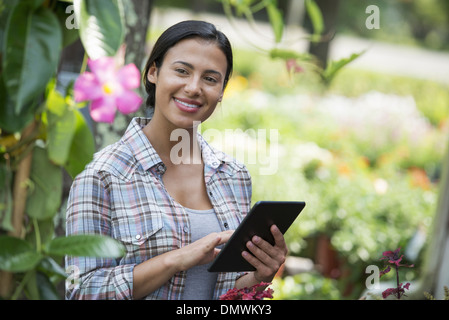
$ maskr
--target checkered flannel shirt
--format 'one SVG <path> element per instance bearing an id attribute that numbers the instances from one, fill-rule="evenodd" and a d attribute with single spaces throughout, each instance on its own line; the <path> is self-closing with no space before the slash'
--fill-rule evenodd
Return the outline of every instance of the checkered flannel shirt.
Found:
<path id="1" fill-rule="evenodd" d="M 192 242 L 188 215 L 182 206 L 173 200 L 167 192 L 162 182 L 165 166 L 142 130 L 149 120 L 142 118 L 134 118 L 121 140 L 97 153 L 93 160 L 73 182 L 68 200 L 66 235 L 87 234 L 98 234 L 113 237 L 125 245 L 127 253 L 121 258 L 113 259 L 66 256 L 66 270 L 76 270 L 79 278 L 77 283 L 66 288 L 66 299 L 133 299 L 133 268 L 138 264 L 163 253 L 180 248 Z M 222 230 L 236 229 L 251 207 L 251 178 L 245 166 L 212 147 L 199 135 L 202 155 L 204 163 L 204 177 L 207 191 Z M 148 295 L 145 299 L 181 299 L 187 273 L 183 271 L 176 274 L 164 285 Z M 214 299 L 234 287 L 236 279 L 242 274 L 234 273 L 219 273 L 214 292 Z"/>

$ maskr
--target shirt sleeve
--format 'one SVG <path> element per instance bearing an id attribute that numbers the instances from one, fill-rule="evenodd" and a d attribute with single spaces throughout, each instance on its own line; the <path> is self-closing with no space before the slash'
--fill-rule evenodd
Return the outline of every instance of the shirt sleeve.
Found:
<path id="1" fill-rule="evenodd" d="M 132 299 L 133 270 L 135 265 L 119 265 L 119 260 L 113 259 L 66 256 L 66 270 L 71 270 L 70 281 L 66 285 L 66 299 L 111 299 Z M 95 234 L 111 236 L 110 211 L 110 205 L 108 192 L 104 186 L 104 182 L 97 172 L 87 169 L 74 180 L 70 192 L 67 205 L 66 220 L 66 236 L 81 234 Z"/>

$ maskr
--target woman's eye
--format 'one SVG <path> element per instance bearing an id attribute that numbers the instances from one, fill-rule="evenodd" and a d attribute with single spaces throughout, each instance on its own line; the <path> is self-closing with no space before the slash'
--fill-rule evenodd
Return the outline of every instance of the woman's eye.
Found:
<path id="1" fill-rule="evenodd" d="M 183 69 L 177 68 L 179 69 L 175 69 L 175 71 L 181 74 L 188 74 L 188 72 L 184 69 Z"/>
<path id="2" fill-rule="evenodd" d="M 205 80 L 212 83 L 216 83 L 217 81 L 215 78 L 211 77 L 205 77 Z"/>

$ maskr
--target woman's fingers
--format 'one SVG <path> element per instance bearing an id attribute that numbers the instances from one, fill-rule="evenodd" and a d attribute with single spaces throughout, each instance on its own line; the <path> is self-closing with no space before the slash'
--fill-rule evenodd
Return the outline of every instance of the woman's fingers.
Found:
<path id="1" fill-rule="evenodd" d="M 288 250 L 282 232 L 274 225 L 270 229 L 276 243 L 273 245 L 259 237 L 255 236 L 249 241 L 247 243 L 247 247 L 250 252 L 242 252 L 243 257 L 252 265 L 257 269 L 256 273 L 263 279 L 271 279 L 285 261 Z"/>

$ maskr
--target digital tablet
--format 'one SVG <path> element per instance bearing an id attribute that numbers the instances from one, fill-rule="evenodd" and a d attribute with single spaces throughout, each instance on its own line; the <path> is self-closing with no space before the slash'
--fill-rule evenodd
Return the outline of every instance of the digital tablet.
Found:
<path id="1" fill-rule="evenodd" d="M 238 272 L 253 271 L 256 269 L 244 259 L 241 254 L 245 250 L 249 252 L 245 244 L 255 235 L 259 236 L 274 245 L 274 239 L 269 228 L 275 224 L 284 235 L 290 226 L 305 207 L 305 202 L 289 201 L 259 201 L 253 207 L 234 232 L 229 240 L 224 246 L 219 253 L 208 269 L 209 272 Z"/>

